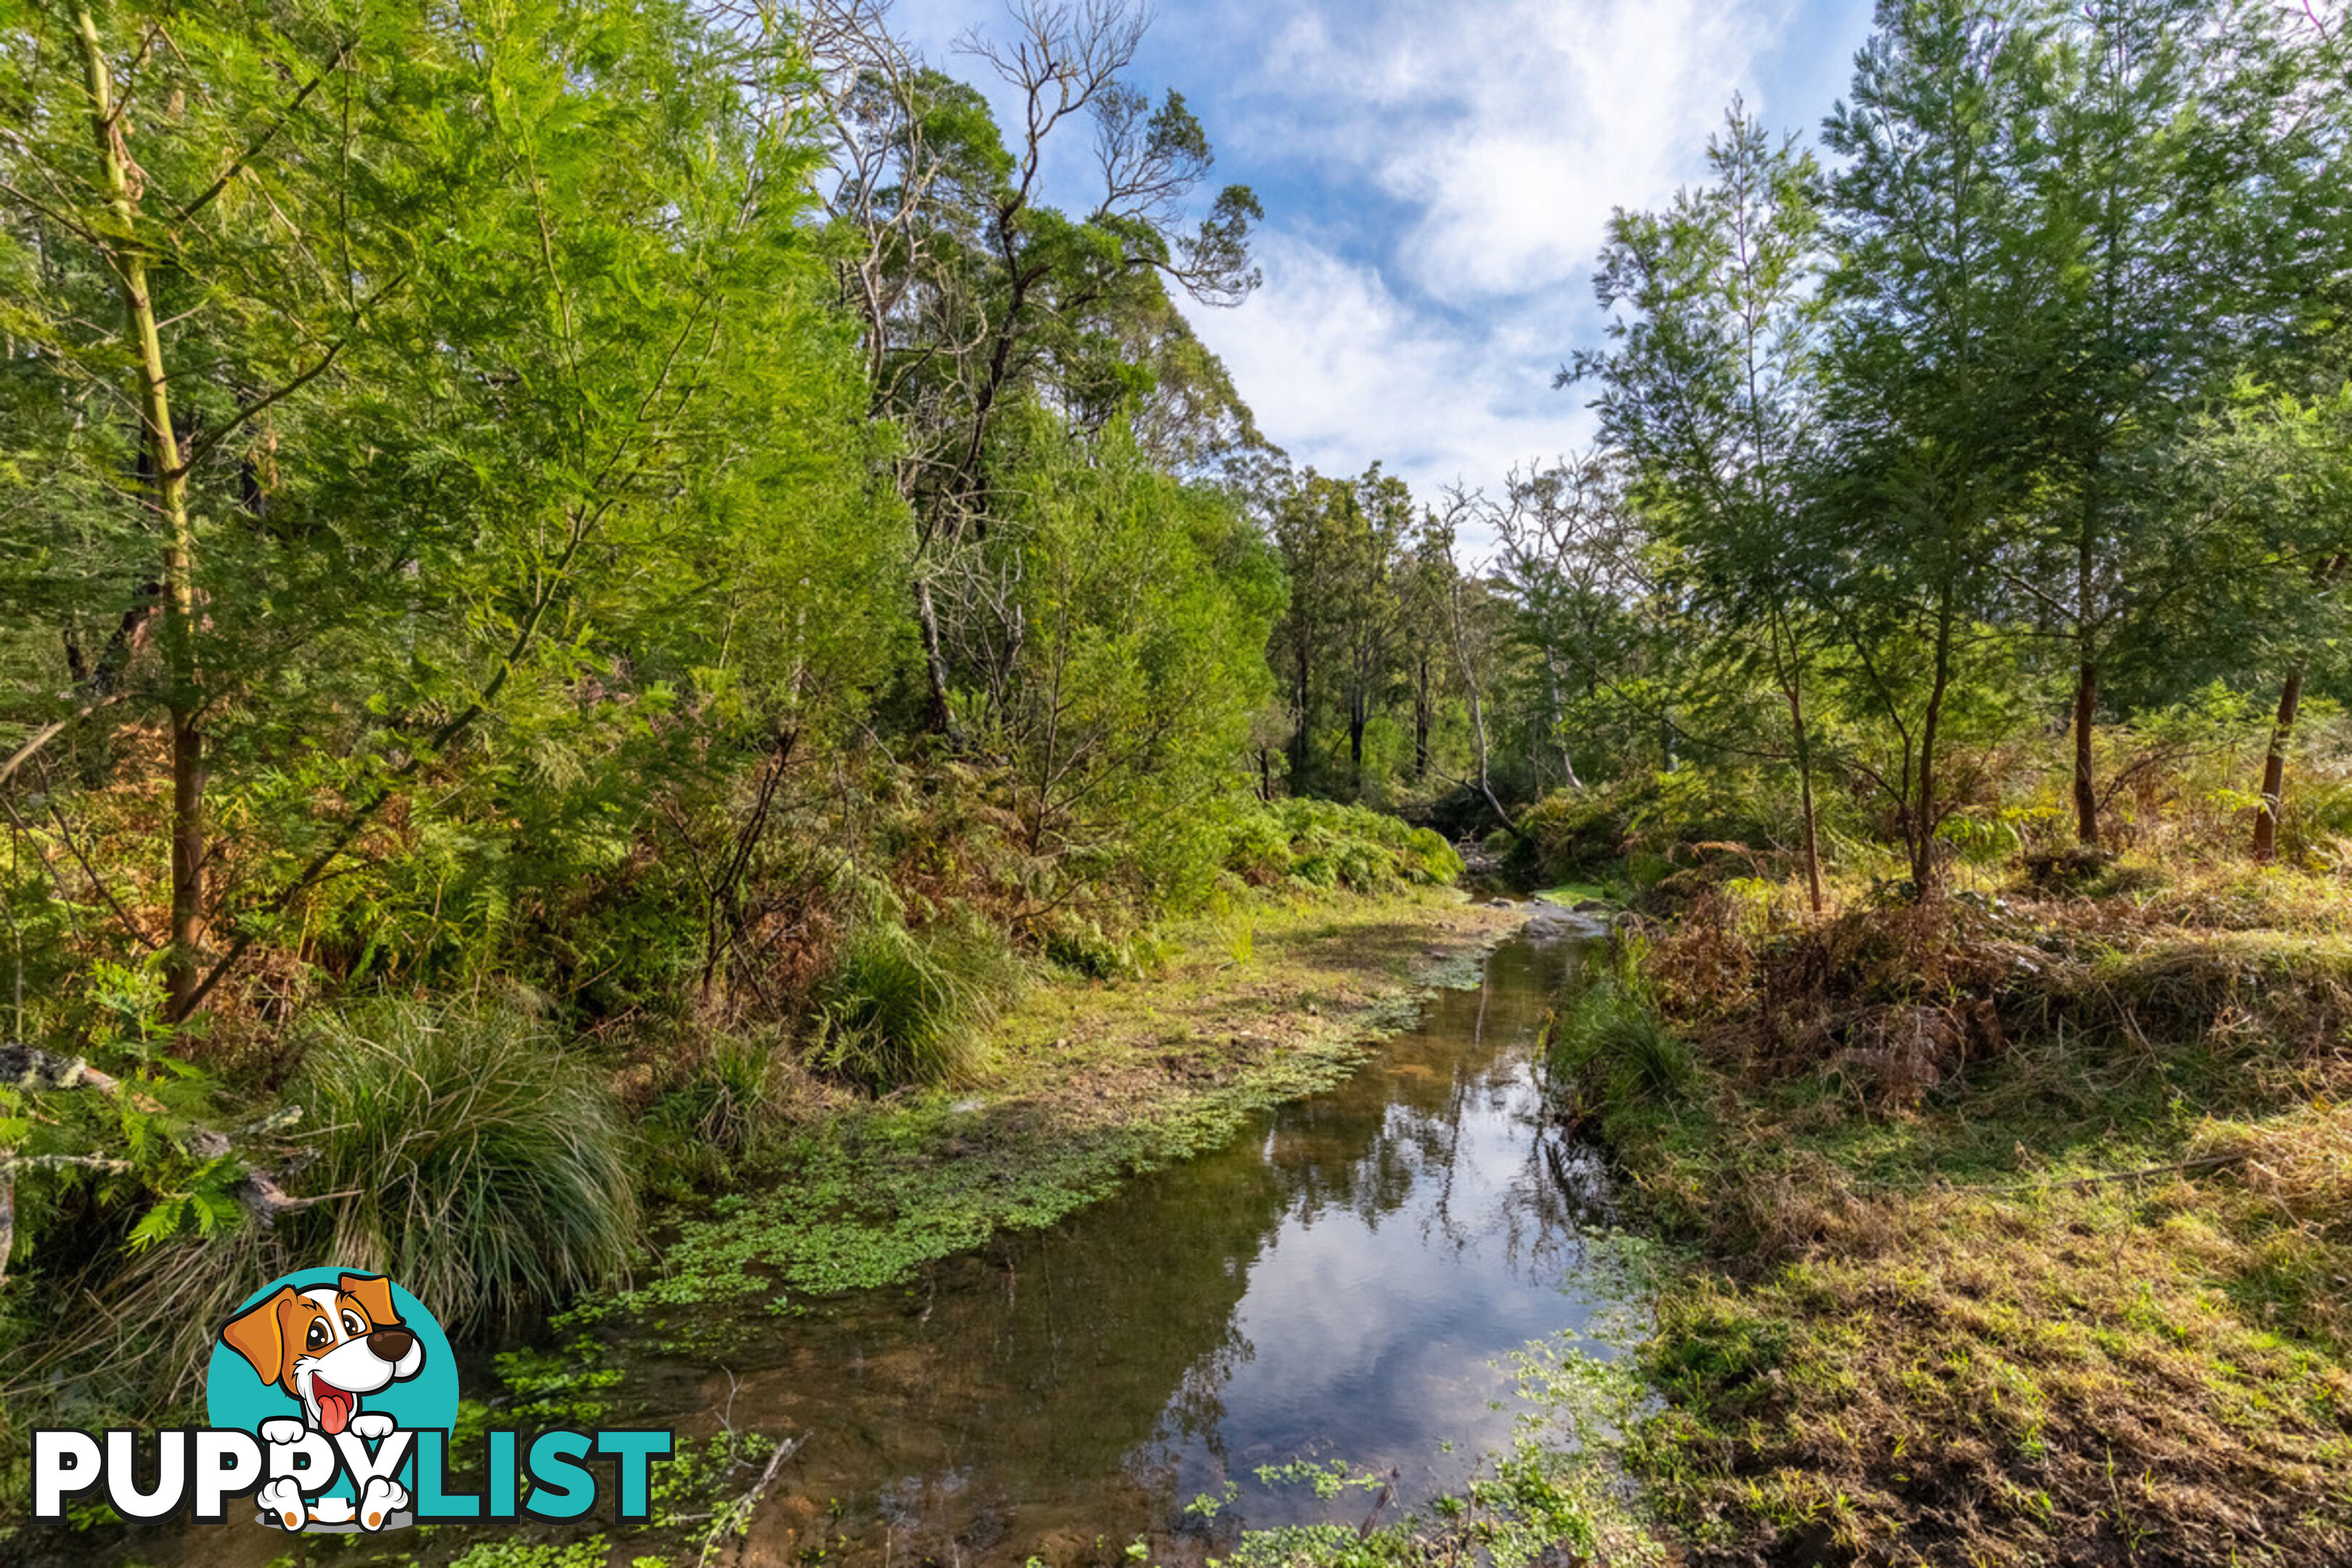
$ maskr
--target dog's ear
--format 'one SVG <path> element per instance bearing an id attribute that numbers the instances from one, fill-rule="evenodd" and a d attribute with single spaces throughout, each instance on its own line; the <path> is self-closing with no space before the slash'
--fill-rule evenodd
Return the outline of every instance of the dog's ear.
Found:
<path id="1" fill-rule="evenodd" d="M 373 1328 L 396 1326 L 400 1321 L 391 1295 L 391 1283 L 387 1277 L 342 1274 L 338 1280 L 338 1291 L 359 1300 Z"/>
<path id="2" fill-rule="evenodd" d="M 278 1384 L 284 1372 L 285 1353 L 282 1308 L 298 1297 L 292 1286 L 283 1286 L 276 1292 L 233 1319 L 219 1331 L 219 1340 L 245 1359 L 266 1384 Z"/>

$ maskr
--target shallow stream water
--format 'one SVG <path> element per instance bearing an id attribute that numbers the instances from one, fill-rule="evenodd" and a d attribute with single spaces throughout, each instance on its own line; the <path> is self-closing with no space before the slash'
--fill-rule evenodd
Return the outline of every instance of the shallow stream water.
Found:
<path id="1" fill-rule="evenodd" d="M 1256 1470 L 1303 1459 L 1395 1475 L 1400 1510 L 1461 1485 L 1480 1456 L 1507 1447 L 1520 1406 L 1507 1358 L 1530 1342 L 1580 1330 L 1612 1296 L 1588 1266 L 1586 1240 L 1607 1217 L 1598 1161 L 1546 1125 L 1537 1039 L 1545 1012 L 1582 943 L 1559 925 L 1507 941 L 1489 956 L 1476 988 L 1442 992 L 1356 1076 L 1330 1092 L 1268 1112 L 1226 1148 L 1150 1175 L 1057 1226 L 936 1266 L 911 1288 L 845 1298 L 747 1343 L 724 1374 L 667 1368 L 676 1405 L 730 1405 L 735 1425 L 808 1436 L 747 1542 L 751 1561 L 788 1562 L 823 1542 L 836 1558 L 975 1563 L 1103 1560 L 1144 1535 L 1160 1554 L 1197 1554 L 1242 1528 L 1363 1516 L 1365 1492 L 1324 1502 L 1307 1486 L 1262 1483 Z M 1184 1505 L 1234 1489 L 1212 1526 Z"/>
<path id="2" fill-rule="evenodd" d="M 1508 1358 L 1530 1342 L 1580 1333 L 1616 1296 L 1589 1242 L 1609 1217 L 1600 1163 L 1547 1122 L 1537 1041 L 1547 1006 L 1584 946 L 1574 925 L 1553 921 L 1506 941 L 1488 956 L 1476 987 L 1436 993 L 1421 1018 L 1336 1089 L 1260 1115 L 1230 1146 L 1145 1176 L 1046 1231 L 1021 1234 L 929 1268 L 909 1287 L 850 1294 L 796 1315 L 730 1328 L 723 1354 L 687 1363 L 624 1334 L 618 1346 L 631 1421 L 704 1438 L 722 1426 L 801 1439 L 728 1562 L 999 1564 L 1113 1562 L 1139 1536 L 1161 1561 L 1213 1555 L 1244 1528 L 1362 1518 L 1364 1491 L 1324 1501 L 1307 1486 L 1266 1484 L 1257 1470 L 1301 1460 L 1394 1475 L 1395 1516 L 1466 1481 L 1481 1457 L 1507 1447 L 1521 1405 Z M 130 1538 L 128 1557 L 161 1564 L 263 1563 L 284 1540 L 241 1523 Z M 441 1560 L 453 1542 L 389 1541 L 373 1546 Z M 1212 1522 L 1185 1506 L 1203 1494 L 1227 1499 Z"/>

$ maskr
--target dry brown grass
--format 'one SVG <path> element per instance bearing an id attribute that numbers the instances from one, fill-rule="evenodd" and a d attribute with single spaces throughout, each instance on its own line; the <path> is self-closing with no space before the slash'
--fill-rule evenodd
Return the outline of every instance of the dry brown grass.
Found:
<path id="1" fill-rule="evenodd" d="M 1681 1105 L 1615 1107 L 1606 1122 L 1643 1213 L 1690 1255 L 1663 1290 L 1648 1363 L 1669 1404 L 1636 1437 L 1636 1464 L 1697 1563 L 2192 1565 L 2352 1563 L 2352 901 L 2332 871 L 2247 871 L 2200 861 L 2154 872 L 2127 856 L 2074 891 L 2035 890 L 2021 877 L 1994 898 L 1874 907 L 1856 898 L 1819 924 L 1789 918 L 1790 900 L 1736 888 L 1699 893 L 1673 922 L 1646 929 L 1643 964 L 1664 1011 L 1698 1048 L 1702 1086 Z"/>

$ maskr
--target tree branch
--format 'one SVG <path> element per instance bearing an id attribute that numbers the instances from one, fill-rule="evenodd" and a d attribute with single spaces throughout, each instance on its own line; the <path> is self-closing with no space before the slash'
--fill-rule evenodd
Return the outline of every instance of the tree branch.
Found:
<path id="1" fill-rule="evenodd" d="M 244 148 L 211 185 L 180 208 L 177 216 L 183 220 L 192 217 L 217 196 L 278 133 L 319 86 L 340 68 L 355 46 L 352 41 L 345 41 L 320 74 L 299 89 L 282 111 Z"/>

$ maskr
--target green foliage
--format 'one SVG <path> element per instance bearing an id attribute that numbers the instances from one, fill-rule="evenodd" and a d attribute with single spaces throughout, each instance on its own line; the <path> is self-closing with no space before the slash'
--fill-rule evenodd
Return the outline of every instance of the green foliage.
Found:
<path id="1" fill-rule="evenodd" d="M 1408 826 L 1394 816 L 1362 806 L 1296 797 L 1258 806 L 1241 815 L 1234 825 L 1224 860 L 1225 868 L 1252 885 L 1265 887 L 1296 884 L 1313 889 L 1381 893 L 1409 886 L 1449 885 L 1463 870 L 1460 856 L 1433 830 Z"/>
<path id="2" fill-rule="evenodd" d="M 475 1542 L 453 1560 L 452 1568 L 601 1568 L 609 1561 L 612 1549 L 604 1535 L 598 1534 L 581 1541 L 565 1542 L 543 1542 L 511 1540 L 492 1540 Z"/>
<path id="3" fill-rule="evenodd" d="M 1690 1046 L 1666 1025 L 1643 969 L 1643 943 L 1622 936 L 1611 945 L 1605 959 L 1589 961 L 1564 994 L 1549 1027 L 1549 1067 L 1558 1091 L 1568 1102 L 1589 1110 L 1596 1106 L 1672 1105 L 1686 1096 L 1697 1079 L 1698 1064 Z"/>
<path id="4" fill-rule="evenodd" d="M 1123 890 L 1137 909 L 1192 906 L 1205 894 L 1217 865 L 1213 829 L 1244 786 L 1234 764 L 1271 684 L 1260 651 L 1281 593 L 1276 563 L 1226 497 L 1157 474 L 1122 428 L 1085 443 L 1039 417 L 1019 427 L 1017 456 L 1004 479 L 1014 501 L 991 543 L 1023 585 L 1023 637 L 1004 686 L 971 712 L 1008 746 L 1014 846 L 1028 858 L 1037 902 L 1058 908 L 1077 887 L 1097 899 Z"/>
<path id="5" fill-rule="evenodd" d="M 109 1043 L 89 1059 L 0 1044 L 0 1178 L 10 1198 L 9 1256 L 0 1257 L 0 1268 L 33 1252 L 52 1229 L 88 1221 L 92 1213 L 120 1215 L 129 1226 L 121 1244 L 133 1254 L 184 1238 L 205 1239 L 235 1236 L 247 1221 L 236 1192 L 247 1174 L 245 1162 L 204 1129 L 218 1117 L 218 1086 L 208 1074 L 167 1054 L 173 1037 L 155 1022 L 161 995 L 153 968 L 101 964 L 88 978 L 95 1012 L 109 1022 Z M 283 1112 L 264 1119 L 256 1134 L 276 1133 L 295 1118 Z"/>
<path id="6" fill-rule="evenodd" d="M 464 1008 L 388 1002 L 313 1019 L 305 1066 L 292 1090 L 316 1132 L 315 1190 L 338 1195 L 305 1219 L 319 1233 L 319 1255 L 394 1275 L 455 1329 L 512 1321 L 609 1278 L 627 1262 L 636 1245 L 637 1206 L 626 1133 L 593 1068 L 566 1058 L 562 1043 L 544 1024 L 488 1004 Z"/>
<path id="7" fill-rule="evenodd" d="M 1647 884 L 1688 861 L 1691 847 L 1704 844 L 1790 845 L 1801 842 L 1801 826 L 1787 790 L 1769 774 L 1731 766 L 1686 766 L 1669 773 L 1644 773 L 1574 792 L 1555 792 L 1527 806 L 1518 821 L 1524 837 L 1513 852 L 1528 874 L 1544 881 L 1598 875 L 1606 879 L 1620 864 L 1647 868 L 1635 880 Z M 1823 812 L 1824 823 L 1836 821 L 1835 814 Z"/>
<path id="8" fill-rule="evenodd" d="M 719 1032 L 709 1036 L 666 1080 L 645 1117 L 645 1163 L 650 1181 L 656 1184 L 719 1183 L 732 1174 L 738 1164 L 763 1153 L 787 1105 L 781 1042 L 765 1033 Z"/>
<path id="9" fill-rule="evenodd" d="M 818 992 L 819 1040 L 813 1063 L 877 1093 L 909 1085 L 964 1082 L 974 1077 L 987 1059 L 982 1028 L 1019 989 L 1024 973 L 1000 934 L 971 924 L 950 924 L 918 932 L 886 918 L 854 931 Z"/>

